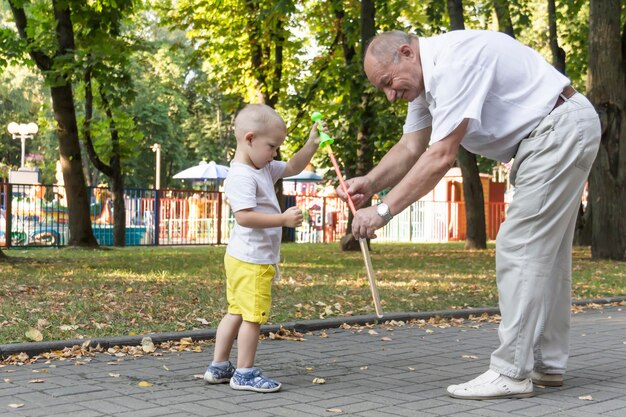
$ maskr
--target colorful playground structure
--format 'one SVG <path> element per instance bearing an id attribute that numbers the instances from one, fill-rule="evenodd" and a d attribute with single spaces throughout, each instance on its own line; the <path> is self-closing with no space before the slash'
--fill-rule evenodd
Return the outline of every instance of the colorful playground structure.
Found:
<path id="1" fill-rule="evenodd" d="M 126 230 L 125 245 L 218 245 L 227 243 L 234 223 L 234 217 L 221 191 L 161 189 L 125 189 Z M 55 185 L 31 185 L 0 183 L 0 247 L 47 246 L 65 246 L 69 240 L 68 213 L 64 187 Z M 377 242 L 439 242 L 465 239 L 465 216 L 461 173 L 453 170 L 431 193 L 396 216 L 378 234 Z M 324 187 L 305 182 L 295 182 L 284 186 L 285 207 L 299 206 L 304 214 L 304 222 L 300 227 L 286 230 L 286 241 L 298 242 L 327 243 L 339 241 L 346 232 L 348 220 L 348 206 L 336 196 L 333 186 Z M 101 246 L 113 246 L 113 197 L 109 189 L 104 187 L 90 187 L 90 211 L 94 236 Z M 485 209 L 488 239 L 494 239 L 505 216 L 504 184 L 492 182 L 486 175 L 482 180 L 485 193 Z"/>

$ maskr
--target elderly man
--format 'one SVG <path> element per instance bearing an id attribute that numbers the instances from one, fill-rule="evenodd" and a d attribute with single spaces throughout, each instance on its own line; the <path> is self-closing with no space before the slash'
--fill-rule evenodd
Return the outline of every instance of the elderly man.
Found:
<path id="1" fill-rule="evenodd" d="M 449 396 L 466 399 L 519 398 L 533 396 L 533 382 L 553 386 L 562 386 L 569 348 L 571 269 L 571 250 L 575 223 L 583 187 L 598 149 L 600 137 L 600 120 L 590 102 L 570 86 L 570 81 L 551 66 L 536 52 L 498 31 L 453 31 L 427 39 L 396 31 L 384 33 L 374 38 L 367 48 L 364 67 L 368 79 L 392 101 L 399 99 L 408 101 L 408 111 L 401 138 L 368 175 L 347 180 L 348 191 L 358 208 L 376 192 L 392 187 L 379 206 L 359 209 L 351 226 L 354 238 L 375 237 L 375 230 L 385 225 L 392 217 L 429 192 L 454 164 L 458 146 L 504 163 L 514 158 L 510 177 L 516 191 L 496 241 L 496 273 L 502 319 L 499 329 L 500 346 L 492 353 L 489 370 L 471 381 L 446 388 Z M 346 195 L 338 188 L 338 194 L 345 199 Z"/>

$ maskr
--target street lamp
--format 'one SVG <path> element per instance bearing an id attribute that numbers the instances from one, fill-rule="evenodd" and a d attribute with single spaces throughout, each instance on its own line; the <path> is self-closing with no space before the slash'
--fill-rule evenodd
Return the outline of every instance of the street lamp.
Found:
<path id="1" fill-rule="evenodd" d="M 24 168 L 25 158 L 25 139 L 32 139 L 38 131 L 38 125 L 33 122 L 26 124 L 19 124 L 15 122 L 11 122 L 8 126 L 8 132 L 12 135 L 13 139 L 21 139 L 21 164 L 20 168 Z"/>
<path id="2" fill-rule="evenodd" d="M 157 153 L 156 154 L 156 187 L 155 187 L 158 191 L 160 188 L 160 169 L 161 149 L 161 145 L 156 143 L 151 146 L 152 151 Z"/>

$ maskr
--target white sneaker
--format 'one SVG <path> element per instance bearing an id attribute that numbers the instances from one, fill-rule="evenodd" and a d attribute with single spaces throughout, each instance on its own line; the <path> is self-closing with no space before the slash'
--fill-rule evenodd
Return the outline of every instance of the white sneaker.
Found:
<path id="1" fill-rule="evenodd" d="M 533 385 L 530 378 L 524 379 L 520 381 L 500 374 L 492 370 L 488 370 L 476 378 L 466 383 L 455 385 L 450 385 L 447 389 L 448 394 L 454 398 L 480 400 L 515 398 L 525 398 L 533 396 Z"/>
<path id="2" fill-rule="evenodd" d="M 530 377 L 534 385 L 535 384 L 550 387 L 559 387 L 563 385 L 563 374 L 547 374 L 536 371 L 532 371 Z"/>

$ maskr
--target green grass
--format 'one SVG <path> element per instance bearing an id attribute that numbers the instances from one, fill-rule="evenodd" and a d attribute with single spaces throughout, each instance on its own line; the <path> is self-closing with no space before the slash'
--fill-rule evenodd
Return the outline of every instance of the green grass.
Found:
<path id="1" fill-rule="evenodd" d="M 0 263 L 0 344 L 28 341 L 24 333 L 30 328 L 39 328 L 45 340 L 114 336 L 215 327 L 226 310 L 223 264 L 224 247 L 131 248 L 105 250 L 53 249 L 10 250 L 11 263 Z M 371 253 L 385 312 L 442 310 L 452 308 L 497 306 L 497 292 L 495 282 L 493 245 L 486 251 L 466 251 L 461 243 L 439 244 L 373 244 Z M 274 287 L 271 323 L 373 313 L 373 307 L 360 252 L 342 252 L 337 245 L 307 244 L 283 244 L 281 256 L 281 281 Z M 573 297 L 577 299 L 626 295 L 626 269 L 624 263 L 591 260 L 589 250 L 577 248 L 574 255 Z"/>

